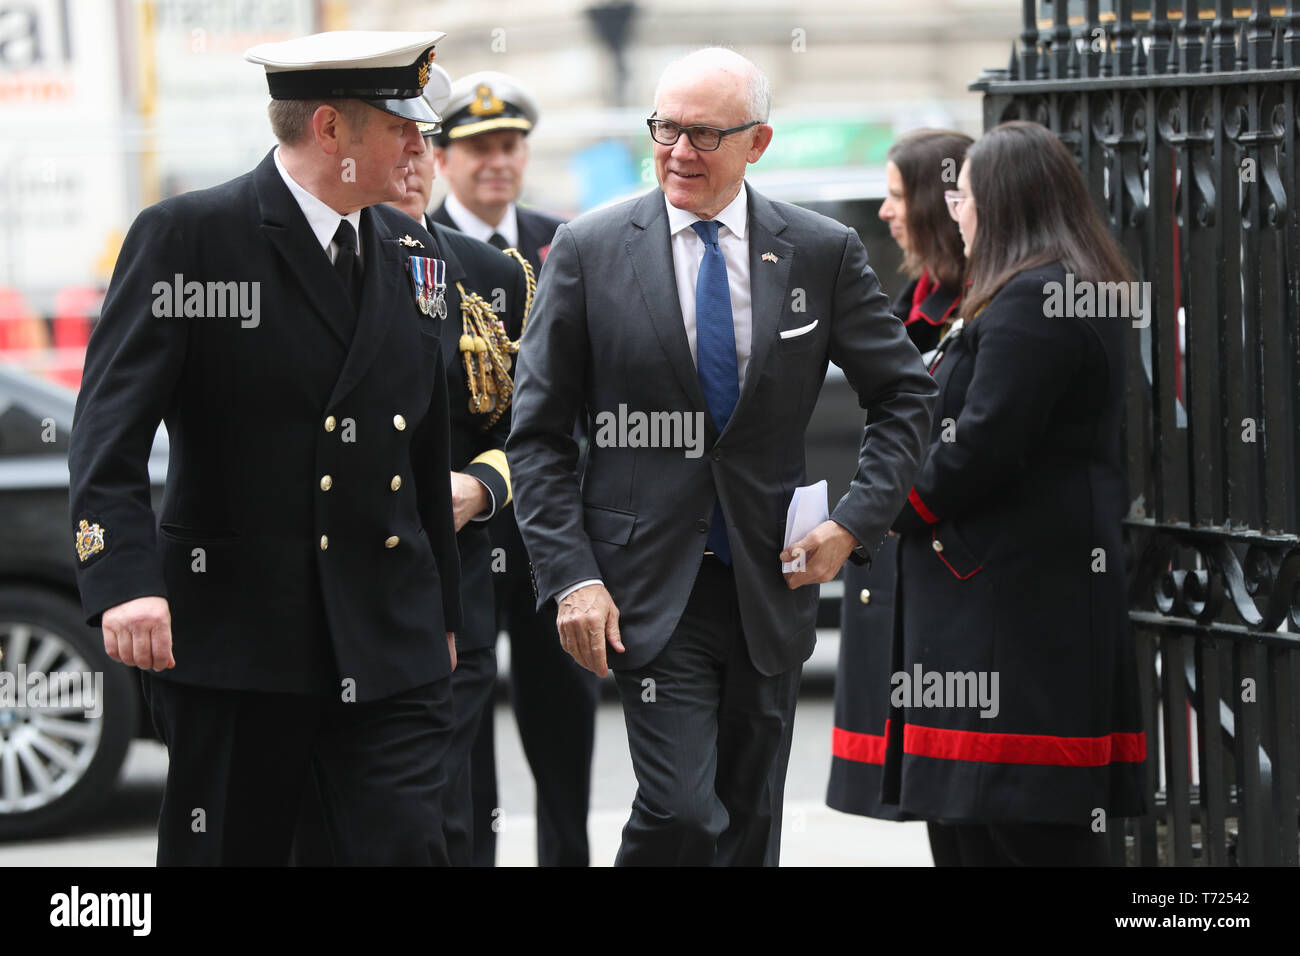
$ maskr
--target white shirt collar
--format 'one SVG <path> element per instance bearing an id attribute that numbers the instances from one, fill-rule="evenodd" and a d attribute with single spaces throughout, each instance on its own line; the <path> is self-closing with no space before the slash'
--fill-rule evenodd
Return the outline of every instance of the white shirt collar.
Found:
<path id="1" fill-rule="evenodd" d="M 713 218 L 726 228 L 741 241 L 745 238 L 747 226 L 747 190 L 743 180 L 736 197 L 721 211 Z M 700 220 L 699 216 L 691 212 L 677 208 L 670 203 L 665 195 L 664 199 L 668 214 L 670 235 L 675 235 Z"/>
<path id="2" fill-rule="evenodd" d="M 274 159 L 277 170 L 307 219 L 309 227 L 324 251 L 328 254 L 329 248 L 341 220 L 345 219 L 351 223 L 358 236 L 358 256 L 360 259 L 360 226 L 361 210 L 356 210 L 343 217 L 327 204 L 309 192 L 293 179 L 282 162 L 278 146 L 274 153 Z"/>
<path id="3" fill-rule="evenodd" d="M 495 227 L 487 223 L 467 208 L 452 192 L 448 192 L 445 201 L 448 213 L 460 231 L 485 243 L 494 232 L 502 236 L 509 247 L 517 248 L 519 240 L 516 207 L 514 203 L 510 204 L 500 225 Z"/>

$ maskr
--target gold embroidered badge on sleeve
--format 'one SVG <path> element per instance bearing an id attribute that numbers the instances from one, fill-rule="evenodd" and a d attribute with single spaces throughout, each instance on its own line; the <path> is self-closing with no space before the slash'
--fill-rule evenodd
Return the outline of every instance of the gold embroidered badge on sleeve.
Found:
<path id="1" fill-rule="evenodd" d="M 91 556 L 104 550 L 104 530 L 98 523 L 92 524 L 81 518 L 76 536 L 76 547 L 79 560 L 84 563 Z"/>

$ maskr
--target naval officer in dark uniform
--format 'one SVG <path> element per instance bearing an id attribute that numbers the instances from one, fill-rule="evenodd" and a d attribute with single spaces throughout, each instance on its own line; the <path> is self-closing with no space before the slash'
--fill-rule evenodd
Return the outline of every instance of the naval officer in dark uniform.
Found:
<path id="1" fill-rule="evenodd" d="M 504 557 L 504 569 L 494 574 L 499 627 L 509 632 L 511 697 L 524 750 L 536 783 L 537 850 L 539 866 L 588 864 L 587 819 L 598 681 L 562 652 L 553 614 L 537 612 L 524 548 L 512 508 L 490 527 L 494 545 Z M 560 218 L 518 204 L 528 157 L 528 136 L 540 115 L 533 95 L 512 76 L 491 71 L 470 74 L 455 81 L 435 150 L 439 173 L 448 184 L 447 196 L 431 215 L 432 221 L 503 248 L 515 248 L 540 272 Z M 486 710 L 472 756 L 477 865 L 493 864 L 496 823 L 500 824 L 494 760 L 492 711 Z"/>
<path id="2" fill-rule="evenodd" d="M 170 764 L 159 824 L 159 864 L 284 864 L 305 789 L 317 788 L 335 860 L 361 864 L 447 863 L 441 812 L 452 720 L 453 632 L 461 630 L 460 573 L 453 522 L 446 379 L 431 235 L 385 202 L 402 197 L 408 164 L 425 148 L 417 124 L 440 119 L 420 95 L 440 32 L 406 33 L 330 33 L 252 48 L 245 57 L 267 69 L 272 128 L 279 143 L 254 170 L 221 186 L 169 199 L 140 213 L 125 241 L 87 358 L 70 450 L 71 508 L 84 613 L 102 628 L 110 657 L 141 669 L 152 719 L 169 750 Z M 151 509 L 146 461 L 158 422 L 166 424 L 172 456 L 160 516 Z"/>
<path id="3" fill-rule="evenodd" d="M 503 452 L 510 422 L 511 370 L 533 284 L 519 261 L 495 247 L 431 220 L 426 212 L 435 170 L 433 140 L 440 126 L 423 126 L 426 148 L 411 164 L 404 198 L 392 204 L 423 224 L 436 242 L 435 255 L 447 263 L 447 325 L 442 338 L 450 404 L 453 507 L 462 569 L 463 628 L 457 635 L 458 667 L 452 679 L 456 719 L 446 765 L 450 783 L 444 801 L 444 826 L 452 865 L 470 865 L 478 851 L 471 793 L 471 750 L 485 720 L 490 720 L 497 673 L 495 644 L 497 633 L 492 565 L 502 566 L 503 556 L 494 552 L 489 529 L 512 501 L 509 469 Z M 449 77 L 435 66 L 426 95 L 435 110 L 444 115 L 451 90 Z M 489 807 L 487 834 L 494 836 L 492 812 Z"/>

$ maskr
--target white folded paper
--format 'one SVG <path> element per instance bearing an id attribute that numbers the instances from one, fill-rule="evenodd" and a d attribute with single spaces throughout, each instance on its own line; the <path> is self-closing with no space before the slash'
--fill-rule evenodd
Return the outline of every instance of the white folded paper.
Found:
<path id="1" fill-rule="evenodd" d="M 812 485 L 796 488 L 789 505 L 783 547 L 788 548 L 829 518 L 827 499 L 827 483 L 824 479 Z M 782 573 L 805 570 L 806 558 L 802 554 L 794 561 L 782 562 Z"/>

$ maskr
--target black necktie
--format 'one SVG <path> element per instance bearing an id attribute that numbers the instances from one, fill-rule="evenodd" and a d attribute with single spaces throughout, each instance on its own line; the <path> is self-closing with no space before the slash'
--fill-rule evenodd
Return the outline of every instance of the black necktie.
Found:
<path id="1" fill-rule="evenodd" d="M 356 232 L 348 220 L 342 219 L 332 241 L 338 246 L 333 268 L 339 276 L 352 304 L 354 313 L 358 312 L 361 295 L 362 279 L 361 267 L 357 254 L 357 239 Z"/>
<path id="2" fill-rule="evenodd" d="M 504 250 L 510 247 L 509 246 L 505 238 L 500 234 L 494 231 L 488 239 L 488 243 L 500 250 Z"/>

